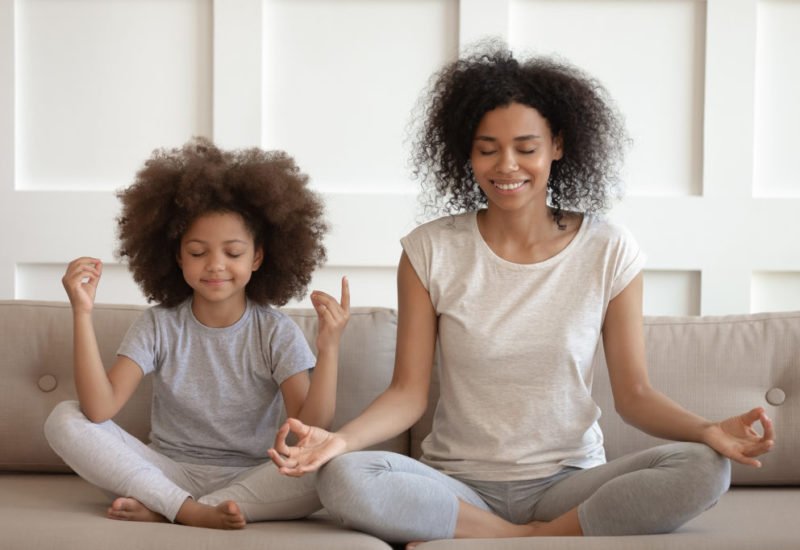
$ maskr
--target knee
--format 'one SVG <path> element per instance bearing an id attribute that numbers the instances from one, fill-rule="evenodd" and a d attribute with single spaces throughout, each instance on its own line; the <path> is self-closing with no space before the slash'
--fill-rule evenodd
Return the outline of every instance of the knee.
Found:
<path id="1" fill-rule="evenodd" d="M 57 451 L 60 446 L 59 442 L 71 439 L 73 428 L 77 422 L 88 422 L 88 420 L 81 411 L 77 400 L 59 402 L 50 413 L 44 424 L 44 434 L 46 439 L 52 448 Z"/>
<path id="2" fill-rule="evenodd" d="M 370 480 L 379 472 L 384 470 L 388 467 L 386 461 L 380 459 L 383 453 L 366 451 L 348 453 L 336 457 L 320 469 L 317 475 L 317 490 L 320 501 L 330 514 L 341 523 L 348 525 L 352 523 L 350 519 L 358 517 L 369 511 L 373 507 L 369 488 Z"/>
<path id="3" fill-rule="evenodd" d="M 695 490 L 705 489 L 705 493 L 709 502 L 708 507 L 712 506 L 728 488 L 730 484 L 731 469 L 730 460 L 708 446 L 700 443 L 688 443 L 683 450 L 687 464 L 694 473 L 693 478 Z"/>

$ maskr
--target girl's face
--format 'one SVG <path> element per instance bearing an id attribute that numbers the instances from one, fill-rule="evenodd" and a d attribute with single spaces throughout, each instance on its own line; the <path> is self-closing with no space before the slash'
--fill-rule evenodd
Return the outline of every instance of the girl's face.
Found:
<path id="1" fill-rule="evenodd" d="M 228 212 L 205 214 L 194 220 L 182 237 L 177 259 L 185 280 L 194 290 L 194 307 L 244 305 L 246 284 L 250 281 L 252 272 L 258 269 L 263 259 L 263 252 L 261 248 L 256 249 L 253 237 L 240 215 Z"/>
<path id="2" fill-rule="evenodd" d="M 476 129 L 470 158 L 476 181 L 488 198 L 490 208 L 495 207 L 512 210 L 531 205 L 546 211 L 546 190 L 552 162 L 563 157 L 561 136 L 553 137 L 547 120 L 534 108 L 517 102 L 493 109 L 485 114 Z"/>

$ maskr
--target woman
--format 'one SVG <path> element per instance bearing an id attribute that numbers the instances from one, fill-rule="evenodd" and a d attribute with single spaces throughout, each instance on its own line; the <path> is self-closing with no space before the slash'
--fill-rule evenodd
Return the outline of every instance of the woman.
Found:
<path id="1" fill-rule="evenodd" d="M 642 254 L 627 230 L 596 217 L 613 196 L 616 171 L 625 141 L 624 130 L 601 85 L 574 68 L 538 58 L 519 63 L 506 49 L 496 47 L 445 66 L 429 93 L 424 125 L 414 157 L 434 199 L 446 216 L 417 228 L 402 240 L 404 251 L 398 267 L 398 338 L 394 377 L 389 388 L 358 417 L 334 434 L 292 420 L 280 430 L 272 457 L 286 475 L 300 476 L 330 461 L 317 478 L 321 501 L 342 523 L 395 542 L 455 537 L 646 534 L 671 531 L 714 504 L 729 485 L 729 458 L 758 467 L 756 457 L 773 446 L 773 428 L 762 408 L 716 423 L 690 413 L 651 387 L 647 375 L 642 323 Z M 617 411 L 627 422 L 655 436 L 685 442 L 662 446 L 605 463 L 597 406 L 591 398 L 592 359 L 602 337 Z M 430 436 L 424 441 L 421 462 L 386 452 L 352 452 L 386 439 L 410 427 L 425 411 L 437 337 L 441 350 L 441 395 Z M 284 444 L 289 429 L 301 437 L 294 448 Z M 757 420 L 764 426 L 763 437 L 751 428 Z"/>

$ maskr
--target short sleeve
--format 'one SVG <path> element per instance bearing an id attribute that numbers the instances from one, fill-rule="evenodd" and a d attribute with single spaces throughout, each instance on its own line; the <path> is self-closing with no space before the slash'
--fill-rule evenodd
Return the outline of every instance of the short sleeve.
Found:
<path id="1" fill-rule="evenodd" d="M 614 298 L 625 289 L 644 267 L 646 261 L 646 257 L 640 249 L 638 244 L 630 231 L 621 226 L 615 226 L 618 231 L 616 249 L 616 257 L 614 275 L 611 290 L 610 299 Z"/>
<path id="2" fill-rule="evenodd" d="M 284 314 L 279 314 L 270 336 L 268 344 L 269 354 L 269 364 L 273 380 L 279 385 L 295 374 L 312 369 L 316 363 L 316 359 L 309 346 L 301 330 L 294 321 Z"/>
<path id="3" fill-rule="evenodd" d="M 401 245 L 412 266 L 425 289 L 430 293 L 430 273 L 431 241 L 430 236 L 427 230 L 429 226 L 423 225 L 415 229 L 410 233 L 401 239 Z"/>
<path id="4" fill-rule="evenodd" d="M 146 375 L 155 370 L 156 364 L 158 341 L 154 310 L 151 308 L 142 313 L 134 322 L 127 331 L 117 351 L 117 356 L 126 356 L 138 364 Z"/>

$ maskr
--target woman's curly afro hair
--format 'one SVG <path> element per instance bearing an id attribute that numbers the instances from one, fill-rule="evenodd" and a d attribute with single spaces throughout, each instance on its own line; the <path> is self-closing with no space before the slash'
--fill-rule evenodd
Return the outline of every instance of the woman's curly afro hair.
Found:
<path id="1" fill-rule="evenodd" d="M 428 209 L 451 214 L 477 210 L 487 205 L 487 198 L 474 179 L 470 162 L 474 134 L 482 117 L 491 110 L 514 102 L 534 107 L 548 122 L 553 136 L 561 135 L 563 142 L 563 158 L 552 164 L 548 187 L 554 219 L 559 225 L 565 211 L 594 212 L 605 210 L 618 193 L 617 174 L 628 139 L 624 127 L 611 99 L 601 84 L 575 67 L 546 58 L 533 58 L 519 62 L 502 42 L 490 41 L 479 44 L 472 53 L 449 64 L 433 76 L 432 84 L 421 100 L 419 115 L 421 122 L 411 158 L 414 175 L 423 181 Z"/>
<path id="2" fill-rule="evenodd" d="M 327 228 L 322 218 L 324 208 L 321 199 L 307 187 L 308 177 L 300 171 L 291 157 L 281 151 L 264 151 L 256 148 L 223 152 L 205 138 L 194 138 L 181 148 L 156 150 L 137 174 L 133 185 L 117 193 L 123 205 L 118 221 L 119 259 L 126 260 L 136 282 L 149 300 L 168 306 L 177 305 L 192 295 L 193 290 L 185 281 L 176 259 L 182 236 L 195 219 L 209 213 L 231 212 L 241 216 L 257 247 L 263 247 L 264 259 L 258 271 L 254 272 L 246 287 L 246 296 L 260 304 L 284 305 L 292 297 L 302 297 L 316 267 L 322 264 L 326 257 L 322 239 Z"/>

